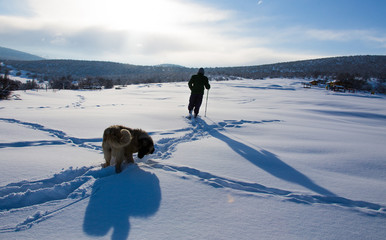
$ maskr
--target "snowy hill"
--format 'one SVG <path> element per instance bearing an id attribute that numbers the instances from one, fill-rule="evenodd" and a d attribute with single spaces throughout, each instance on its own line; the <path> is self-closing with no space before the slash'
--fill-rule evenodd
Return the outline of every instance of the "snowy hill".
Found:
<path id="1" fill-rule="evenodd" d="M 382 79 L 386 79 L 386 56 L 380 55 L 363 55 L 361 56 L 348 56 L 324 58 L 280 63 L 255 66 L 236 67 L 224 68 L 216 68 L 215 70 L 218 74 L 229 75 L 234 75 L 236 72 L 238 76 L 246 78 L 260 78 L 273 77 L 296 78 L 302 78 L 335 77 L 341 74 L 350 74 L 356 77 L 367 79 L 372 77 Z"/>
<path id="2" fill-rule="evenodd" d="M 201 117 L 196 120 L 186 119 L 189 90 L 186 83 L 171 83 L 131 85 L 120 90 L 84 91 L 17 91 L 22 100 L 0 101 L 0 164 L 0 239 L 241 239 L 383 239 L 386 234 L 386 151 L 384 147 L 386 140 L 386 97 L 381 95 L 335 93 L 316 89 L 303 89 L 301 80 L 270 79 L 212 82 L 206 117 L 204 117 L 205 101 L 201 110 Z M 113 167 L 102 169 L 103 158 L 101 143 L 103 130 L 114 123 L 145 130 L 154 138 L 156 153 L 125 167 L 121 174 L 116 174 Z"/>
<path id="3" fill-rule="evenodd" d="M 38 56 L 23 52 L 7 48 L 1 47 L 0 48 L 0 60 L 18 60 L 22 61 L 43 60 L 44 58 Z"/>
<path id="4" fill-rule="evenodd" d="M 41 61 L 5 61 L 4 63 L 16 69 L 31 72 L 49 79 L 62 78 L 67 78 L 70 76 L 73 80 L 77 80 L 92 77 L 96 78 L 101 77 L 117 81 L 121 80 L 125 82 L 132 83 L 164 82 L 177 81 L 186 81 L 190 75 L 197 72 L 197 69 L 171 64 L 163 64 L 155 66 L 143 66 L 111 62 L 99 61 L 63 60 L 43 60 Z M 345 57 L 337 57 L 309 60 L 253 66 L 206 68 L 206 73 L 211 76 L 227 79 L 233 79 L 236 77 L 256 79 L 269 78 L 323 78 L 325 77 L 335 79 L 340 74 L 348 74 L 366 80 L 370 78 L 376 78 L 382 80 L 386 78 L 386 56 L 347 56 Z"/>

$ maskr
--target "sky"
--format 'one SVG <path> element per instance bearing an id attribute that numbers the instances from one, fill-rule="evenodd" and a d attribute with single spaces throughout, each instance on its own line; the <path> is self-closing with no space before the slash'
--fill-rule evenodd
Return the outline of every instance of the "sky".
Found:
<path id="1" fill-rule="evenodd" d="M 359 55 L 386 55 L 386 0 L 376 0 L 233 0 L 0 0 L 0 46 L 26 52 L 50 59 L 100 60 L 142 65 L 175 64 L 191 67 L 247 66 L 336 56 Z"/>

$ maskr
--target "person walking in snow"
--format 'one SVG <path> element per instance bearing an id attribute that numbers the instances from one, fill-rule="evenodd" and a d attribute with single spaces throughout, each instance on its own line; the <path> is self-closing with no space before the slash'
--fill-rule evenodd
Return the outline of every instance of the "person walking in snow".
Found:
<path id="1" fill-rule="evenodd" d="M 191 91 L 188 108 L 190 117 L 192 116 L 192 112 L 194 112 L 194 117 L 196 118 L 198 114 L 202 103 L 204 92 L 204 87 L 209 90 L 210 89 L 210 85 L 208 79 L 204 74 L 205 72 L 203 68 L 200 68 L 197 74 L 192 76 L 188 84 L 189 87 Z"/>

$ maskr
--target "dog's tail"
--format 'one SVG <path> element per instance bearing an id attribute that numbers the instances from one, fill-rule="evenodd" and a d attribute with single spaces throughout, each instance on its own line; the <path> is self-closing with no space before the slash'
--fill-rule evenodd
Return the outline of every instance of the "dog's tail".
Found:
<path id="1" fill-rule="evenodd" d="M 109 128 L 105 130 L 104 135 L 104 139 L 108 140 L 108 141 L 112 147 L 117 148 L 121 148 L 126 146 L 130 144 L 132 140 L 132 136 L 129 130 L 127 129 L 121 129 L 117 131 L 117 129 L 115 129 Z"/>

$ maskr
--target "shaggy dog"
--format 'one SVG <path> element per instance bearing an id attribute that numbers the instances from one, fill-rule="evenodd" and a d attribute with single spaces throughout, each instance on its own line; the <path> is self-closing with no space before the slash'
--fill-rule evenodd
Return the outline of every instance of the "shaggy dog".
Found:
<path id="1" fill-rule="evenodd" d="M 138 156 L 141 160 L 145 155 L 152 154 L 154 151 L 154 144 L 152 138 L 144 131 L 140 129 L 132 129 L 124 126 L 118 125 L 114 125 L 105 129 L 103 136 L 103 141 L 102 146 L 104 154 L 104 157 L 106 161 L 103 167 L 109 167 L 112 157 L 114 157 L 116 163 L 115 168 L 116 173 L 122 172 L 121 165 L 125 160 L 129 163 L 134 163 L 133 154 L 138 152 Z"/>

